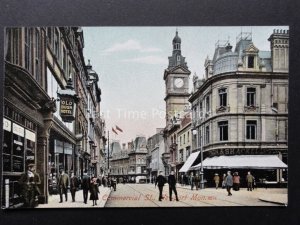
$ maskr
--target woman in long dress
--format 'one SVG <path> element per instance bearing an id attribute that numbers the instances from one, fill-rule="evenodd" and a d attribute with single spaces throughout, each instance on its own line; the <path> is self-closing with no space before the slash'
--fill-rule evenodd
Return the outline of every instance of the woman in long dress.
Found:
<path id="1" fill-rule="evenodd" d="M 93 206 L 96 205 L 97 205 L 97 200 L 99 199 L 98 194 L 99 193 L 100 193 L 98 188 L 97 179 L 98 178 L 94 177 L 91 179 L 90 192 L 90 200 L 94 201 L 93 202 Z"/>

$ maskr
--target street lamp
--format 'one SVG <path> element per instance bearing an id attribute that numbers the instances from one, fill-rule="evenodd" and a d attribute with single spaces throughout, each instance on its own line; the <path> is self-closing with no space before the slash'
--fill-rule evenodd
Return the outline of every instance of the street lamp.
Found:
<path id="1" fill-rule="evenodd" d="M 200 171 L 200 189 L 204 189 L 204 179 L 203 164 L 203 154 L 202 135 L 200 135 L 199 146 L 200 144 L 200 158 L 201 162 Z M 198 133 L 197 129 L 193 129 L 192 132 L 194 136 L 195 134 L 195 137 Z"/>

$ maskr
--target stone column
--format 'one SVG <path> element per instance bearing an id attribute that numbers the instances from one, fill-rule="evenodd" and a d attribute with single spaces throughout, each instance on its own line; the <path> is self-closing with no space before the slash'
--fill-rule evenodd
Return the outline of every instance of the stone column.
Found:
<path id="1" fill-rule="evenodd" d="M 49 157 L 49 147 L 50 129 L 52 128 L 53 124 L 53 114 L 56 110 L 56 102 L 53 98 L 52 100 L 48 102 L 43 106 L 42 111 L 44 119 L 44 124 L 43 126 L 38 128 L 37 145 L 37 152 L 36 150 L 37 158 L 36 165 L 37 173 L 39 173 L 41 182 L 40 187 L 41 194 L 40 197 L 40 203 L 45 204 L 49 203 L 48 202 L 48 177 L 50 170 L 48 161 Z"/>

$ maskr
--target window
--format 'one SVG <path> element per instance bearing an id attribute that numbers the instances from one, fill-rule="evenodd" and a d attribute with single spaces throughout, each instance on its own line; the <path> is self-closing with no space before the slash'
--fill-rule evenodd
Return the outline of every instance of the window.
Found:
<path id="1" fill-rule="evenodd" d="M 256 89 L 254 88 L 247 88 L 247 106 L 254 106 L 255 104 Z"/>
<path id="2" fill-rule="evenodd" d="M 190 154 L 190 147 L 187 147 L 186 150 L 186 159 L 190 156 L 191 152 Z"/>
<path id="3" fill-rule="evenodd" d="M 54 52 L 57 58 L 58 60 L 59 58 L 59 31 L 58 33 L 57 29 L 55 29 L 54 38 Z"/>
<path id="4" fill-rule="evenodd" d="M 257 139 L 256 138 L 256 133 L 257 121 L 254 121 L 250 120 L 246 122 L 246 139 L 253 140 Z"/>
<path id="5" fill-rule="evenodd" d="M 181 149 L 179 153 L 179 161 L 182 162 L 183 160 L 183 150 Z"/>
<path id="6" fill-rule="evenodd" d="M 228 141 L 228 121 L 222 121 L 218 123 L 219 131 L 219 135 L 220 141 Z"/>
<path id="7" fill-rule="evenodd" d="M 187 142 L 189 142 L 190 134 L 190 132 L 188 132 L 187 135 Z"/>
<path id="8" fill-rule="evenodd" d="M 35 34 L 35 76 L 37 81 L 41 84 L 42 81 L 41 80 L 42 76 L 41 75 L 40 63 L 41 57 L 41 53 L 40 38 L 40 34 L 38 30 L 39 29 L 36 29 Z"/>
<path id="9" fill-rule="evenodd" d="M 209 94 L 206 98 L 206 112 L 209 112 L 210 110 L 210 98 Z"/>
<path id="10" fill-rule="evenodd" d="M 50 46 L 51 44 L 52 46 L 52 29 L 53 28 L 49 27 L 47 29 L 47 34 Z"/>
<path id="11" fill-rule="evenodd" d="M 210 140 L 210 130 L 209 126 L 206 126 L 206 140 L 205 138 L 206 144 L 209 144 Z"/>
<path id="12" fill-rule="evenodd" d="M 29 71 L 31 72 L 31 65 L 32 67 L 31 62 L 31 56 L 32 34 L 32 29 L 26 28 L 25 29 L 25 40 L 24 44 L 25 52 L 25 68 Z"/>
<path id="13" fill-rule="evenodd" d="M 201 119 L 203 116 L 203 105 L 201 101 L 199 105 L 201 106 L 199 106 L 200 108 L 199 110 L 200 116 Z"/>
<path id="14" fill-rule="evenodd" d="M 254 68 L 254 56 L 248 56 L 248 68 Z"/>
<path id="15" fill-rule="evenodd" d="M 183 140 L 183 144 L 185 144 L 186 135 L 184 133 Z"/>
<path id="16" fill-rule="evenodd" d="M 220 102 L 220 106 L 226 107 L 227 105 L 227 89 L 225 88 L 223 88 L 219 90 L 219 96 Z"/>
<path id="17" fill-rule="evenodd" d="M 62 62 L 63 60 L 62 64 L 63 62 L 63 69 L 66 74 L 67 66 L 67 55 L 66 50 L 67 49 L 63 48 L 63 57 Z"/>
<path id="18" fill-rule="evenodd" d="M 182 137 L 180 135 L 180 147 L 182 144 Z"/>
<path id="19" fill-rule="evenodd" d="M 180 56 L 178 54 L 177 59 L 178 63 L 180 60 Z"/>

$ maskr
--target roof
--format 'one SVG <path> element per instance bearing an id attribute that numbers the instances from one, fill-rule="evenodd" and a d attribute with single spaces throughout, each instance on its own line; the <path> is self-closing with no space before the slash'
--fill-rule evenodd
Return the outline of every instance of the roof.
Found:
<path id="1" fill-rule="evenodd" d="M 206 158 L 203 162 L 203 168 L 210 169 L 234 168 L 245 169 L 249 168 L 250 169 L 274 169 L 287 168 L 287 165 L 280 160 L 277 155 L 235 155 L 231 156 L 218 156 L 210 158 Z M 191 169 L 197 169 L 201 167 L 201 162 L 197 165 L 192 167 Z"/>

